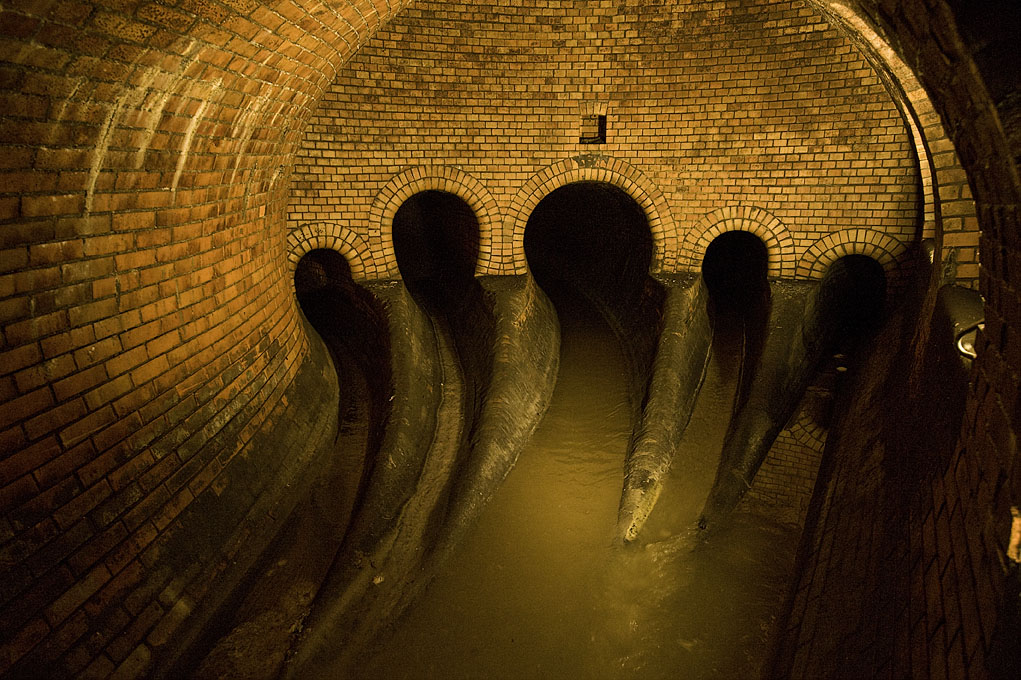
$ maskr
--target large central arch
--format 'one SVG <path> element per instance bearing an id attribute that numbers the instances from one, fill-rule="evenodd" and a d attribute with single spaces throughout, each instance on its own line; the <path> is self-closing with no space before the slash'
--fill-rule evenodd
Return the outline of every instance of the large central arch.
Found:
<path id="1" fill-rule="evenodd" d="M 528 270 L 524 249 L 525 232 L 529 217 L 542 200 L 560 187 L 577 182 L 601 182 L 615 186 L 633 199 L 645 214 L 654 243 L 651 271 L 675 270 L 679 256 L 678 235 L 666 201 L 660 190 L 635 168 L 623 161 L 600 156 L 575 158 L 553 165 L 536 174 L 519 189 L 511 201 L 507 221 L 512 241 L 512 251 L 503 268 L 504 273 L 523 273 Z"/>

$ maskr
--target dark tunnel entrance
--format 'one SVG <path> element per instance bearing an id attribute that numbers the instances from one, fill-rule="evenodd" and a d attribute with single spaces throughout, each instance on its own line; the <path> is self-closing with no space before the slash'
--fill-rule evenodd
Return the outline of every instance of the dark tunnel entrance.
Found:
<path id="1" fill-rule="evenodd" d="M 846 352 L 868 333 L 879 327 L 883 319 L 886 297 L 886 276 L 883 267 L 874 259 L 866 255 L 852 254 L 839 258 L 827 269 L 820 284 L 817 307 L 821 316 L 825 319 L 823 323 L 828 344 L 839 351 Z"/>
<path id="2" fill-rule="evenodd" d="M 392 391 L 389 360 L 390 344 L 385 312 L 374 296 L 353 281 L 347 260 L 339 252 L 329 249 L 315 249 L 300 258 L 295 271 L 295 292 L 302 312 L 324 342 L 333 360 L 340 385 L 340 426 L 342 430 L 355 420 L 366 424 L 365 460 L 372 460 L 371 452 L 377 450 L 381 444 Z M 364 480 L 371 471 L 362 469 L 356 476 Z M 353 511 L 354 498 L 348 510 Z"/>
<path id="3" fill-rule="evenodd" d="M 640 206 L 625 191 L 606 183 L 586 181 L 567 185 L 552 192 L 537 205 L 528 221 L 524 237 L 525 253 L 533 276 L 559 308 L 584 300 L 602 312 L 624 309 L 639 300 L 645 287 L 653 251 L 653 241 L 646 217 Z"/>
<path id="4" fill-rule="evenodd" d="M 437 190 L 429 190 L 412 195 L 403 203 L 394 216 L 392 226 L 395 253 L 399 270 L 409 291 L 421 303 L 436 310 L 446 312 L 458 306 L 472 286 L 479 252 L 479 226 L 477 218 L 469 205 L 457 195 Z"/>
<path id="5" fill-rule="evenodd" d="M 731 231 L 720 235 L 711 242 L 706 250 L 702 266 L 702 273 L 711 296 L 722 304 L 737 306 L 743 302 L 755 299 L 768 289 L 767 275 L 768 267 L 768 252 L 766 246 L 758 236 L 746 231 Z"/>
<path id="6" fill-rule="evenodd" d="M 770 313 L 770 285 L 767 279 L 768 267 L 768 249 L 759 237 L 747 231 L 729 231 L 715 238 L 708 246 L 702 264 L 702 277 L 709 295 L 708 305 L 713 327 L 713 356 L 717 363 L 725 363 L 735 368 L 737 383 L 734 405 L 735 411 L 743 404 L 761 359 L 766 339 Z"/>

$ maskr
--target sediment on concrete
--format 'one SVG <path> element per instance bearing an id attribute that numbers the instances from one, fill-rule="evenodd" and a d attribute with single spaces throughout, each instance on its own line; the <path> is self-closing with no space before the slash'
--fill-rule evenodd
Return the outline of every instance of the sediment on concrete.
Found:
<path id="1" fill-rule="evenodd" d="M 796 675 L 810 677 L 871 675 L 876 668 L 890 668 L 894 676 L 924 675 L 932 663 L 955 662 L 944 649 L 942 628 L 948 640 L 995 640 L 989 628 L 983 633 L 978 622 L 995 618 L 996 599 L 976 593 L 969 581 L 958 586 L 960 577 L 988 579 L 981 563 L 974 571 L 965 555 L 969 546 L 989 539 L 988 526 L 976 524 L 966 508 L 978 470 L 954 444 L 965 418 L 970 363 L 955 348 L 952 292 L 923 280 L 874 338 L 862 348 L 860 364 L 848 371 L 846 386 L 840 391 L 797 560 L 796 576 L 778 620 L 769 678 Z M 976 616 L 945 616 L 939 596 L 954 592 L 954 612 L 973 612 Z M 821 619 L 814 612 L 842 610 L 842 617 Z M 947 666 L 951 677 L 964 677 L 959 656 L 957 670 Z M 866 608 L 845 606 L 851 601 L 872 603 Z M 904 603 L 930 603 L 920 608 Z"/>
<path id="2" fill-rule="evenodd" d="M 337 376 L 324 345 L 306 325 L 311 350 L 281 398 L 281 411 L 265 422 L 252 438 L 252 444 L 221 473 L 228 477 L 196 497 L 181 515 L 178 528 L 159 549 L 159 568 L 149 572 L 147 579 L 157 591 L 174 582 L 201 581 L 205 592 L 181 600 L 190 603 L 190 611 L 181 611 L 182 622 L 174 634 L 161 642 L 152 638 L 151 678 L 173 677 L 173 670 L 201 638 L 203 631 L 216 621 L 216 615 L 232 596 L 313 483 L 318 468 L 326 463 L 337 429 L 336 396 L 338 392 Z M 207 446 L 224 447 L 224 439 L 232 435 L 230 423 Z M 24 668 L 24 677 L 50 677 L 51 670 Z"/>
<path id="3" fill-rule="evenodd" d="M 744 393 L 740 395 L 725 436 L 716 478 L 699 519 L 699 525 L 705 530 L 732 511 L 752 485 L 755 475 L 780 432 L 791 419 L 816 373 L 820 361 L 827 346 L 806 303 L 818 284 L 774 281 L 770 284 L 773 291 L 765 340 L 757 368 Z"/>
<path id="4" fill-rule="evenodd" d="M 372 282 L 364 285 L 381 304 L 387 321 L 390 355 L 390 371 L 393 388 L 390 398 L 389 416 L 378 451 L 369 451 L 372 460 L 366 464 L 367 478 L 348 531 L 304 621 L 305 631 L 301 649 L 310 650 L 319 662 L 325 633 L 341 635 L 352 628 L 346 621 L 355 605 L 361 604 L 384 562 L 390 558 L 390 551 L 400 526 L 401 516 L 414 494 L 425 467 L 442 408 L 450 409 L 451 405 L 442 403 L 443 368 L 439 342 L 432 321 L 417 304 L 400 281 Z"/>
<path id="5" fill-rule="evenodd" d="M 484 278 L 459 304 L 447 309 L 424 311 L 398 281 L 368 286 L 383 302 L 389 320 L 394 390 L 390 416 L 365 497 L 341 549 L 316 598 L 285 674 L 289 677 L 304 677 L 325 668 L 342 669 L 355 661 L 359 652 L 398 617 L 429 579 L 448 549 L 458 540 L 505 477 L 545 411 L 552 393 L 558 360 L 559 336 L 552 306 L 529 276 Z"/>
<path id="6" fill-rule="evenodd" d="M 669 471 L 682 436 L 689 420 L 703 380 L 711 346 L 712 328 L 707 307 L 707 291 L 700 275 L 673 277 L 660 276 L 657 282 L 666 291 L 652 362 L 634 360 L 635 382 L 644 377 L 645 383 L 641 400 L 642 410 L 634 427 L 625 463 L 625 478 L 618 515 L 617 539 L 627 542 L 636 539 L 658 498 L 663 479 Z M 640 357 L 647 343 L 631 343 L 638 345 L 632 353 Z M 637 369 L 650 363 L 650 370 L 643 376 Z"/>
<path id="7" fill-rule="evenodd" d="M 472 395 L 476 405 L 465 458 L 460 461 L 451 492 L 438 549 L 445 550 L 453 546 L 475 518 L 509 472 L 549 406 L 559 364 L 559 326 L 552 304 L 529 274 L 511 277 L 484 277 L 478 280 L 484 296 L 484 306 L 492 320 L 488 347 L 460 345 L 463 364 L 469 376 L 475 371 L 474 383 L 482 388 Z M 473 323 L 461 321 L 462 331 L 456 335 L 463 341 L 474 337 L 466 327 Z M 471 368 L 471 358 L 481 356 L 487 357 L 488 363 Z"/>

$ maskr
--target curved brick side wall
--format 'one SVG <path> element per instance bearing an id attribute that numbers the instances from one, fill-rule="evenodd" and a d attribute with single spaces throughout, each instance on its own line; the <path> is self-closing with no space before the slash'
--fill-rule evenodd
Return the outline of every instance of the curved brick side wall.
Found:
<path id="1" fill-rule="evenodd" d="M 283 228 L 290 165 L 301 128 L 339 65 L 399 4 L 292 2 L 97 3 L 73 2 L 6 2 L 0 14 L 0 144 L 0 327 L 0 543 L 0 675 L 47 677 L 141 674 L 187 634 L 232 569 L 267 539 L 286 511 L 287 484 L 303 471 L 332 425 L 307 394 L 337 394 L 325 354 L 311 346 L 294 303 Z"/>
<path id="2" fill-rule="evenodd" d="M 390 230 L 370 208 L 381 189 L 412 165 L 437 164 L 457 167 L 487 189 L 503 219 L 494 222 L 489 272 L 516 273 L 525 266 L 520 230 L 530 209 L 573 172 L 583 179 L 598 179 L 599 167 L 612 172 L 607 180 L 626 190 L 646 209 L 657 244 L 656 268 L 668 273 L 692 268 L 689 256 L 677 250 L 709 212 L 740 206 L 771 215 L 789 230 L 791 242 L 775 269 L 793 273 L 803 254 L 819 239 L 847 229 L 872 229 L 908 244 L 921 234 L 917 165 L 911 137 L 889 92 L 855 45 L 801 2 L 703 3 L 600 0 L 596 2 L 416 2 L 368 41 L 333 81 L 309 124 L 296 163 L 289 224 L 293 227 L 343 214 L 350 229 L 368 238 Z M 606 115 L 606 143 L 581 144 L 583 115 Z"/>
<path id="3" fill-rule="evenodd" d="M 978 251 L 979 237 L 976 210 L 967 175 L 952 141 L 948 138 L 940 115 L 933 106 L 932 100 L 916 76 L 884 38 L 878 34 L 873 22 L 857 6 L 856 0 L 832 0 L 824 3 L 817 0 L 809 1 L 844 30 L 882 74 L 890 80 L 890 90 L 895 93 L 911 132 L 919 162 L 920 177 L 924 199 L 924 236 L 935 238 L 943 267 L 940 273 L 945 279 L 973 287 L 978 286 Z"/>
<path id="4" fill-rule="evenodd" d="M 778 652 L 776 672 L 797 677 L 876 675 L 923 678 L 1014 677 L 1018 660 L 1004 659 L 1001 636 L 1018 634 L 1004 629 L 1003 607 L 1017 607 L 1008 594 L 1008 544 L 1012 508 L 1021 504 L 1021 467 L 1017 459 L 1021 341 L 1018 334 L 1019 286 L 1017 263 L 1021 257 L 1019 206 L 1021 184 L 1005 133 L 995 107 L 956 28 L 951 7 L 942 0 L 917 7 L 912 3 L 862 1 L 844 3 L 869 21 L 915 73 L 930 97 L 967 172 L 981 228 L 981 291 L 985 299 L 986 324 L 970 376 L 959 439 L 949 432 L 919 451 L 909 435 L 945 406 L 947 398 L 933 399 L 949 380 L 936 377 L 934 393 L 930 376 L 896 368 L 878 373 L 854 401 L 843 444 L 827 451 L 830 485 L 817 489 L 818 516 L 811 520 L 802 555 L 804 563 Z M 917 339 L 950 342 L 929 331 L 929 316 L 923 315 L 916 330 L 907 329 Z M 896 343 L 891 343 L 874 362 L 881 370 Z M 914 343 L 911 353 L 920 358 L 926 346 Z M 884 381 L 897 390 L 883 395 Z M 1000 16 L 987 13 L 986 21 L 999 22 Z M 913 366 L 925 369 L 927 362 L 915 360 Z M 891 383 L 887 376 L 905 373 Z M 939 346 L 927 352 L 939 356 Z"/>

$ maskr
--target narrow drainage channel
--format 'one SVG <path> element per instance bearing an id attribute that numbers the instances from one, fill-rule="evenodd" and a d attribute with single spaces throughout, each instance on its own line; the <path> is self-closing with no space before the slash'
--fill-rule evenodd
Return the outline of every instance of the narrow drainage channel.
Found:
<path id="1" fill-rule="evenodd" d="M 391 635 L 367 653 L 356 674 L 361 679 L 486 678 L 722 678 L 755 676 L 766 652 L 765 636 L 781 597 L 797 536 L 764 518 L 739 514 L 732 527 L 698 546 L 691 528 L 712 481 L 734 393 L 736 349 L 716 355 L 685 446 L 701 448 L 706 465 L 674 471 L 650 525 L 649 543 L 625 547 L 612 544 L 630 424 L 623 356 L 611 331 L 599 320 L 562 312 L 562 355 L 559 379 L 550 409 L 532 441 L 463 544 L 455 551 L 419 601 L 410 608 Z"/>

